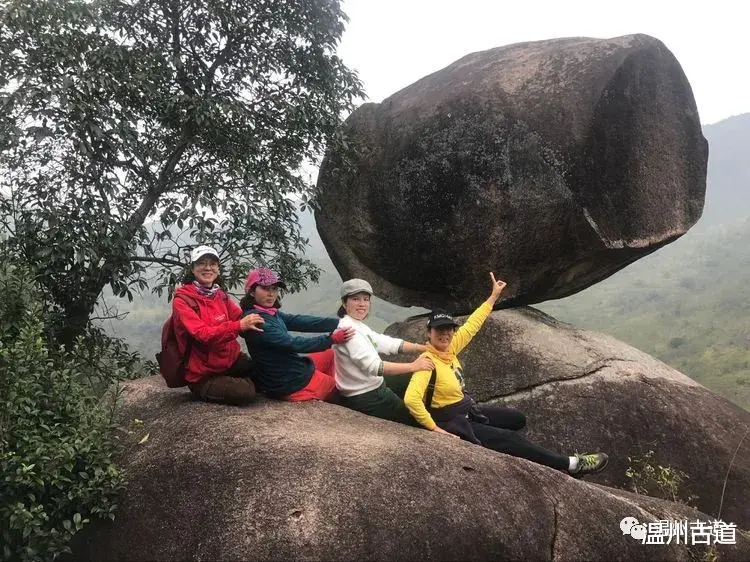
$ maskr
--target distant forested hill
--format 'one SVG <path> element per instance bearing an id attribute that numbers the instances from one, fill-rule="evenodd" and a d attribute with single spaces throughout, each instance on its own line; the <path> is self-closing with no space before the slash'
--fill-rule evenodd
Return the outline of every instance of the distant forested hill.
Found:
<path id="1" fill-rule="evenodd" d="M 708 186 L 705 206 L 703 215 L 695 229 L 700 230 L 744 218 L 750 214 L 750 114 L 744 114 L 704 127 L 703 132 L 709 143 Z"/>
<path id="2" fill-rule="evenodd" d="M 636 262 L 610 278 L 568 298 L 544 303 L 536 306 L 554 317 L 580 327 L 609 334 L 654 356 L 743 407 L 750 410 L 750 220 L 743 220 L 727 225 L 714 226 L 704 231 L 690 232 L 680 240 Z"/>
<path id="3" fill-rule="evenodd" d="M 750 410 L 750 233 L 750 113 L 703 127 L 710 149 L 707 193 L 704 214 L 698 224 L 679 240 L 636 262 L 609 278 L 571 297 L 536 305 L 556 318 L 584 328 L 607 333 L 657 357 L 734 402 Z M 311 215 L 301 217 L 303 230 L 310 237 L 311 247 L 308 255 L 325 270 L 319 284 L 302 293 L 285 296 L 283 305 L 287 310 L 332 316 L 337 308 L 340 277 L 333 267 L 318 236 Z M 109 323 L 110 329 L 121 335 L 149 358 L 158 350 L 160 326 L 168 311 L 167 303 L 149 295 L 127 307 L 131 312 L 126 320 Z M 422 309 L 404 309 L 376 299 L 373 305 L 372 326 L 380 330 L 392 322 L 420 313 Z"/>

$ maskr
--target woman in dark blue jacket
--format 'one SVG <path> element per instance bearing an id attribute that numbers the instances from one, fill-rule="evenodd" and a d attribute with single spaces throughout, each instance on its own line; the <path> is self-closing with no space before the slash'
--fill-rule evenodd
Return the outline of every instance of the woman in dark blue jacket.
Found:
<path id="1" fill-rule="evenodd" d="M 279 290 L 287 288 L 277 273 L 267 268 L 258 268 L 250 271 L 245 284 L 245 296 L 240 303 L 243 310 L 243 315 L 258 314 L 264 319 L 263 331 L 243 334 L 253 361 L 252 377 L 258 390 L 273 398 L 295 401 L 330 399 L 335 393 L 335 388 L 332 344 L 343 343 L 349 340 L 355 333 L 353 328 L 338 329 L 339 319 L 304 315 L 287 314 L 280 311 Z M 328 332 L 325 334 L 311 337 L 291 336 L 289 330 L 299 332 Z"/>

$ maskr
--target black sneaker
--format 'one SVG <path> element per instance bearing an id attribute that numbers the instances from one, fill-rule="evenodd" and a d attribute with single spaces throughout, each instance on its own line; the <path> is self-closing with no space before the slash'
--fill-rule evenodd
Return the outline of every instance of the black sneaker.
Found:
<path id="1" fill-rule="evenodd" d="M 597 473 L 603 470 L 608 465 L 608 455 L 604 453 L 594 453 L 592 454 L 576 454 L 578 461 L 577 470 L 568 472 L 574 477 L 579 478 L 585 475 Z"/>

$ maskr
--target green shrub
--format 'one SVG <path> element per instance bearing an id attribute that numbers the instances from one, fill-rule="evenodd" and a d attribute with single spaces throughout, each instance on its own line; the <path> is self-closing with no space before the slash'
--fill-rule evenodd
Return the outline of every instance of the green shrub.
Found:
<path id="1" fill-rule="evenodd" d="M 686 473 L 673 467 L 656 464 L 654 458 L 654 451 L 650 451 L 639 457 L 628 457 L 629 466 L 626 471 L 626 476 L 630 481 L 634 492 L 640 494 L 647 495 L 690 505 L 698 497 L 691 495 L 685 496 L 684 484 L 689 477 Z"/>
<path id="2" fill-rule="evenodd" d="M 48 560 L 68 550 L 67 545 L 75 532 L 92 518 L 114 518 L 115 497 L 123 483 L 123 477 L 111 458 L 110 437 L 113 404 L 110 399 L 100 399 L 73 361 L 66 365 L 67 354 L 56 357 L 49 352 L 41 336 L 41 326 L 32 324 L 22 329 L 13 345 L 0 344 L 0 400 L 6 407 L 0 418 L 0 496 L 3 500 L 0 510 L 0 525 L 3 547 L 2 560 Z"/>
<path id="3" fill-rule="evenodd" d="M 43 324 L 50 314 L 36 297 L 33 284 L 20 268 L 8 267 L 0 273 L 0 402 L 0 489 L 0 561 L 50 560 L 69 550 L 68 544 L 75 533 L 94 518 L 113 519 L 116 507 L 116 497 L 124 485 L 124 477 L 113 461 L 112 433 L 117 395 L 117 380 L 129 377 L 137 368 L 136 359 L 121 343 L 107 338 L 97 331 L 90 331 L 68 351 L 48 343 Z M 113 388 L 116 392 L 102 392 Z"/>

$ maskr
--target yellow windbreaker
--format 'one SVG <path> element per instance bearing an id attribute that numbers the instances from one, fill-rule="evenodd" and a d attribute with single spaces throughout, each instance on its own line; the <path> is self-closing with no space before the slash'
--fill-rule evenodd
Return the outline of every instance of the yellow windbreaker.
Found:
<path id="1" fill-rule="evenodd" d="M 463 325 L 459 327 L 455 333 L 449 351 L 441 352 L 428 343 L 428 351 L 421 354 L 432 359 L 435 365 L 436 373 L 436 382 L 431 407 L 439 408 L 456 403 L 463 399 L 463 379 L 458 374 L 462 368 L 457 356 L 466 346 L 477 333 L 492 311 L 492 306 L 485 301 L 469 317 Z M 422 425 L 431 431 L 436 425 L 424 404 L 425 393 L 431 377 L 432 371 L 417 371 L 412 376 L 404 397 L 404 402 L 414 418 Z"/>

